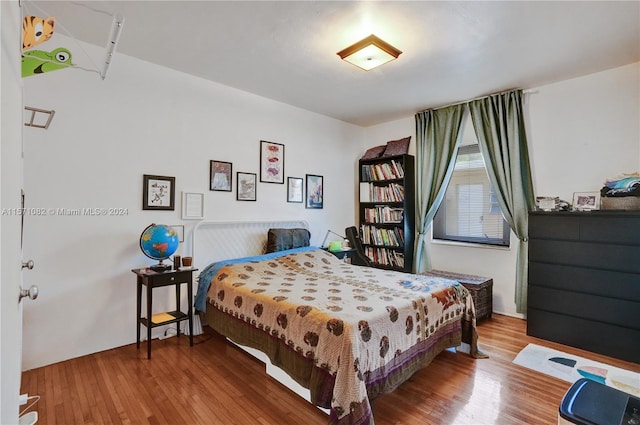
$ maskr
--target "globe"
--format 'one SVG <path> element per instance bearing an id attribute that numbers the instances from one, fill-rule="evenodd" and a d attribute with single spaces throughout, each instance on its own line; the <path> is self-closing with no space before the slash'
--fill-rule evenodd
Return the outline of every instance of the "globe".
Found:
<path id="1" fill-rule="evenodd" d="M 173 229 L 166 225 L 158 224 L 153 223 L 144 229 L 140 237 L 140 247 L 143 253 L 148 257 L 155 260 L 159 260 L 159 263 L 150 267 L 153 271 L 165 271 L 171 268 L 171 265 L 164 265 L 162 261 L 168 258 L 175 253 L 179 246 L 179 240 L 178 235 Z"/>

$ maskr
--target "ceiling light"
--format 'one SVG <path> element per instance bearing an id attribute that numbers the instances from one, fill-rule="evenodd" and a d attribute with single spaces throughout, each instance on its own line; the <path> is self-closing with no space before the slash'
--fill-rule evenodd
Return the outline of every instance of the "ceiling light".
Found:
<path id="1" fill-rule="evenodd" d="M 337 53 L 342 59 L 367 71 L 397 58 L 402 52 L 379 38 L 372 34 L 364 39 L 348 47 Z"/>

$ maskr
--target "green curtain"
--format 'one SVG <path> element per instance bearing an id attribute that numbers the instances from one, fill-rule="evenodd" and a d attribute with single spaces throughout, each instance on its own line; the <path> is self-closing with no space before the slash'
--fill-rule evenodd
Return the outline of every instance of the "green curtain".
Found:
<path id="1" fill-rule="evenodd" d="M 416 218 L 417 230 L 416 247 L 414 257 L 414 273 L 420 273 L 431 269 L 430 257 L 427 248 L 427 241 L 426 234 L 443 198 L 454 168 L 457 143 L 465 105 L 459 104 L 433 110 L 424 111 L 416 114 Z"/>
<path id="2" fill-rule="evenodd" d="M 526 314 L 527 304 L 528 246 L 528 212 L 534 208 L 534 195 L 522 107 L 522 91 L 518 90 L 494 95 L 469 102 L 472 120 L 489 179 L 495 191 L 502 212 L 510 227 L 519 239 L 516 272 L 515 300 L 517 312 Z"/>

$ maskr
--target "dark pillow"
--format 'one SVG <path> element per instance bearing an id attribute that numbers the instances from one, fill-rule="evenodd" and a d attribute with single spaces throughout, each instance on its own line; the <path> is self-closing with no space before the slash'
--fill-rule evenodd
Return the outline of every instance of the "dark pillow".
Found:
<path id="1" fill-rule="evenodd" d="M 380 157 L 386 149 L 386 145 L 381 145 L 368 149 L 365 153 L 361 158 L 361 159 L 365 160 L 370 159 L 374 159 Z"/>
<path id="2" fill-rule="evenodd" d="M 389 141 L 386 146 L 384 153 L 381 155 L 384 157 L 394 156 L 406 154 L 408 151 L 409 144 L 411 139 L 411 136 L 397 140 Z"/>
<path id="3" fill-rule="evenodd" d="M 309 230 L 302 228 L 284 229 L 286 228 L 275 228 L 273 229 L 269 229 L 267 242 L 266 253 L 281 251 L 296 248 L 308 246 L 310 245 L 310 234 Z"/>

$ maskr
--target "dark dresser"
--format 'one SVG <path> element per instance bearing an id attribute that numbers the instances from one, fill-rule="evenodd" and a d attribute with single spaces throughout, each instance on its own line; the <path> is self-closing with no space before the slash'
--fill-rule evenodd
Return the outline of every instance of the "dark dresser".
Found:
<path id="1" fill-rule="evenodd" d="M 587 212 L 531 212 L 529 218 L 529 261 L 527 334 L 533 336 L 588 350 L 617 358 L 640 363 L 640 212 L 618 211 L 591 211 Z"/>

